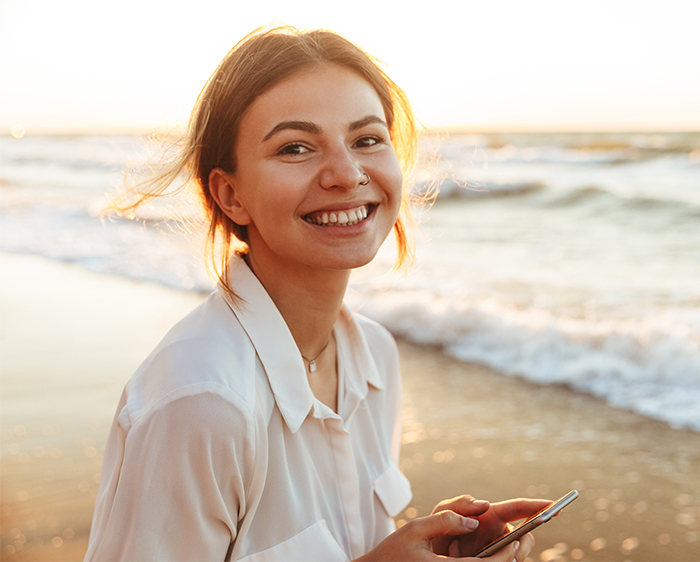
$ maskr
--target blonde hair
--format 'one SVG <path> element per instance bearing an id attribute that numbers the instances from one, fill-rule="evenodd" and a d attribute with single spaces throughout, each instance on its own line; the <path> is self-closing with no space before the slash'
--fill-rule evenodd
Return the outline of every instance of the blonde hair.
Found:
<path id="1" fill-rule="evenodd" d="M 417 132 L 410 104 L 405 94 L 378 65 L 376 59 L 342 36 L 326 30 L 301 31 L 288 25 L 256 29 L 236 44 L 223 59 L 202 90 L 194 106 L 185 137 L 173 156 L 153 176 L 129 189 L 112 207 L 121 213 L 132 214 L 142 204 L 161 196 L 177 193 L 189 183 L 193 183 L 208 220 L 207 257 L 222 286 L 231 296 L 236 297 L 228 277 L 228 263 L 233 242 L 243 254 L 247 251 L 248 236 L 246 227 L 235 223 L 221 210 L 211 195 L 208 184 L 210 172 L 217 167 L 233 174 L 236 170 L 236 142 L 242 116 L 255 99 L 289 76 L 311 66 L 330 63 L 350 69 L 366 80 L 375 90 L 383 107 L 393 146 L 406 176 L 414 164 L 417 141 Z M 408 238 L 407 223 L 410 219 L 407 191 L 405 188 L 401 211 L 394 228 L 398 251 L 396 268 L 413 259 L 413 252 Z M 173 191 L 168 189 L 184 174 L 189 179 Z"/>

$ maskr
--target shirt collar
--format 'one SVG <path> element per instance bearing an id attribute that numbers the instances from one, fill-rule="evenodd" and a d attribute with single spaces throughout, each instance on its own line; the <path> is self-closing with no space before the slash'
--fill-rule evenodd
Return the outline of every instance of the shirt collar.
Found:
<path id="1" fill-rule="evenodd" d="M 338 339 L 339 352 L 345 364 L 349 367 L 346 371 L 349 375 L 348 382 L 357 388 L 364 389 L 368 384 L 378 389 L 384 389 L 384 383 L 380 375 L 368 342 L 364 332 L 359 327 L 348 307 L 344 304 L 335 326 L 336 334 L 340 335 Z"/>
<path id="2" fill-rule="evenodd" d="M 284 319 L 263 286 L 241 257 L 232 257 L 229 266 L 232 285 L 240 298 L 235 304 L 221 288 L 224 298 L 248 335 L 266 372 L 275 401 L 287 425 L 294 434 L 313 408 L 316 399 L 310 388 L 301 354 Z M 343 362 L 342 369 L 346 377 L 338 382 L 345 385 L 344 392 L 347 403 L 340 413 L 347 423 L 359 404 L 367 395 L 369 385 L 382 390 L 384 385 L 364 334 L 352 317 L 352 314 L 344 304 L 335 327 L 339 356 Z"/>
<path id="3" fill-rule="evenodd" d="M 275 401 L 287 425 L 293 433 L 297 431 L 312 408 L 315 398 L 309 386 L 301 354 L 284 319 L 258 279 L 240 257 L 232 257 L 230 261 L 230 278 L 236 294 L 241 298 L 234 304 L 224 291 L 224 297 L 249 337 L 266 372 Z"/>

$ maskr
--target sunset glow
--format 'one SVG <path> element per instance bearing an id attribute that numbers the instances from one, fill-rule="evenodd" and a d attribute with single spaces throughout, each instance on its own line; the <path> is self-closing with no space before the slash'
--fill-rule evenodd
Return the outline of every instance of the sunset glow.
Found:
<path id="1" fill-rule="evenodd" d="M 391 76 L 406 90 L 422 123 L 428 127 L 485 130 L 697 130 L 700 126 L 700 74 L 694 25 L 700 18 L 700 3 L 689 1 L 664 2 L 589 2 L 584 5 L 555 2 L 432 2 L 415 8 L 392 2 L 373 3 L 371 10 L 355 6 L 329 10 L 327 2 L 308 2 L 301 5 L 273 1 L 240 7 L 240 3 L 208 1 L 189 6 L 159 2 L 123 2 L 119 3 L 14 1 L 0 3 L 0 133 L 9 134 L 12 126 L 21 126 L 27 131 L 148 130 L 184 122 L 201 87 L 224 54 L 245 34 L 263 24 L 283 22 L 300 27 L 325 27 L 342 33 L 385 62 Z"/>

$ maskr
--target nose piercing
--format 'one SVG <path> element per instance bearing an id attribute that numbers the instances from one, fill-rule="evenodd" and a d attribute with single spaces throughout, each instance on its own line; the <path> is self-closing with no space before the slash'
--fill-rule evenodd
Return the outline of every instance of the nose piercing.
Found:
<path id="1" fill-rule="evenodd" d="M 359 185 L 368 185 L 370 181 L 370 176 L 365 172 L 363 172 L 364 180 L 359 182 Z"/>

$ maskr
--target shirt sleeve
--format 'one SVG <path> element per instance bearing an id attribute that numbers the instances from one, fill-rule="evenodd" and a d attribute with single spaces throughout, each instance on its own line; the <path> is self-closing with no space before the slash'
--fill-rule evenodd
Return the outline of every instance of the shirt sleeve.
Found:
<path id="1" fill-rule="evenodd" d="M 245 511 L 245 494 L 254 461 L 255 450 L 251 417 L 245 408 L 235 406 L 230 400 L 212 391 L 177 398 L 145 415 L 132 425 L 123 399 L 109 437 L 88 551 L 85 560 L 224 560 L 229 547 L 236 537 L 238 514 Z"/>

